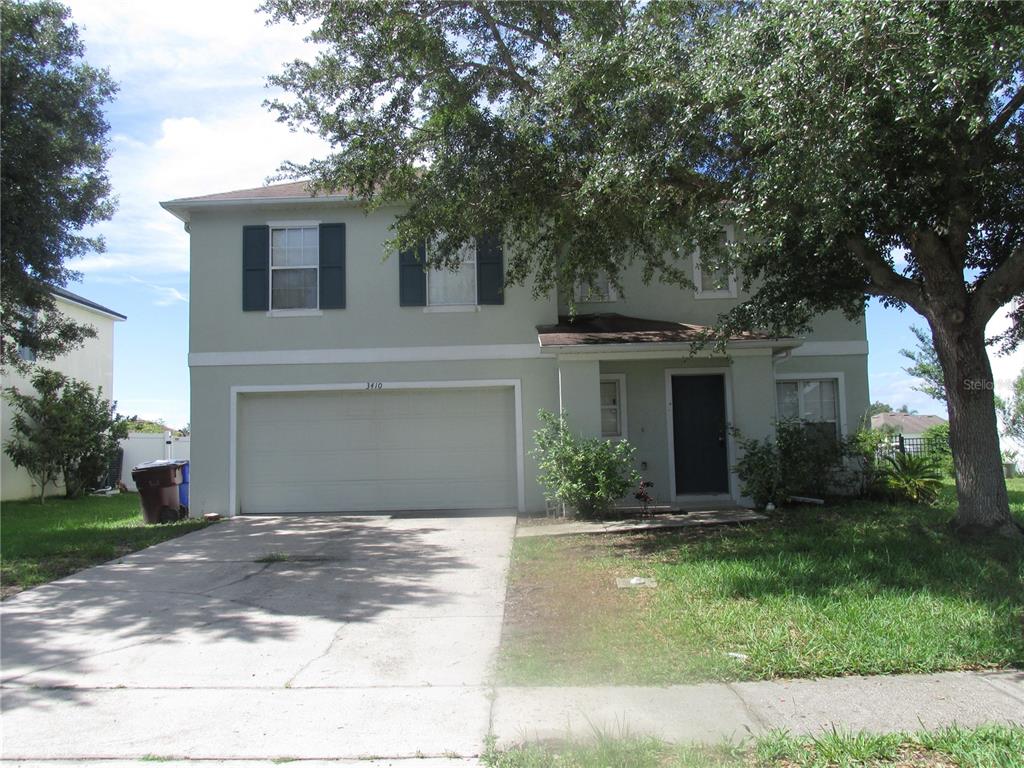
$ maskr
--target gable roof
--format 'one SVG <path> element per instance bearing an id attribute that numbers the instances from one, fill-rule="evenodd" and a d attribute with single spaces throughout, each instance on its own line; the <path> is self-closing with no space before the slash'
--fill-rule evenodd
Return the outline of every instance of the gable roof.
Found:
<path id="1" fill-rule="evenodd" d="M 948 423 L 945 419 L 935 415 L 922 415 L 893 412 L 891 413 L 876 414 L 871 417 L 871 428 L 878 429 L 885 427 L 891 427 L 896 429 L 902 434 L 919 434 L 931 427 Z"/>
<path id="2" fill-rule="evenodd" d="M 52 294 L 71 302 L 121 321 L 127 320 L 126 316 L 104 306 L 92 301 L 61 287 L 55 286 L 49 286 L 49 289 Z"/>
<path id="3" fill-rule="evenodd" d="M 162 207 L 186 223 L 189 221 L 189 212 L 195 208 L 238 205 L 257 205 L 273 203 L 302 202 L 306 203 L 352 201 L 356 199 L 353 192 L 348 189 L 341 189 L 331 193 L 312 193 L 309 180 L 300 180 L 245 189 L 174 199 L 159 203 Z"/>

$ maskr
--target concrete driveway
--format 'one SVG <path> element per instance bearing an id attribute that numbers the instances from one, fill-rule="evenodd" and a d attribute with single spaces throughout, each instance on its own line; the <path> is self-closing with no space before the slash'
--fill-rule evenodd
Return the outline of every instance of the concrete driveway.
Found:
<path id="1" fill-rule="evenodd" d="M 136 759 L 144 756 L 228 759 L 404 757 L 478 754 L 489 728 L 492 666 L 500 637 L 508 562 L 515 521 L 511 516 L 451 516 L 360 517 L 322 516 L 233 519 L 13 597 L 1 605 L 4 759 Z"/>

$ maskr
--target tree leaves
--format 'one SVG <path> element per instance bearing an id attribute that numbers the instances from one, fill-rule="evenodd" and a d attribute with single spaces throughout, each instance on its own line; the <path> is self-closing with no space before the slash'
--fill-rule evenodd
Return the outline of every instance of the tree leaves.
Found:
<path id="1" fill-rule="evenodd" d="M 445 241 L 433 258 L 445 264 L 474 233 L 505 228 L 510 282 L 532 282 L 538 294 L 606 274 L 613 280 L 637 261 L 645 278 L 690 286 L 690 273 L 681 265 L 697 247 L 740 268 L 750 297 L 721 320 L 722 335 L 754 325 L 781 334 L 804 330 L 816 314 L 835 309 L 858 318 L 868 296 L 937 316 L 936 298 L 981 322 L 999 305 L 1020 295 L 1024 287 L 1024 266 L 1024 160 L 1019 95 L 1024 75 L 1024 8 L 1021 4 L 784 0 L 756 4 L 689 2 L 525 3 L 422 0 L 336 4 L 303 0 L 270 0 L 264 7 L 275 20 L 317 21 L 314 39 L 325 46 L 316 61 L 294 63 L 272 81 L 291 95 L 271 105 L 282 119 L 332 139 L 333 155 L 285 167 L 292 176 L 311 175 L 323 190 L 347 186 L 374 204 L 406 201 L 391 248 L 429 239 Z M 746 235 L 734 253 L 715 253 L 722 221 L 735 221 Z M 897 266 L 894 248 L 906 254 Z"/>
<path id="2" fill-rule="evenodd" d="M 67 262 L 103 247 L 101 239 L 84 234 L 90 226 L 111 216 L 115 208 L 105 167 L 109 154 L 103 105 L 112 99 L 116 89 L 106 70 L 93 68 L 83 60 L 84 49 L 66 8 L 53 0 L 24 2 L 0 1 L 2 56 L 0 63 L 0 189 L 4 201 L 0 213 L 0 266 L 4 276 L 0 292 L 0 366 L 22 367 L 17 348 L 28 347 L 41 359 L 52 359 L 96 333 L 91 327 L 78 325 L 58 312 L 47 285 L 63 286 L 76 276 Z"/>

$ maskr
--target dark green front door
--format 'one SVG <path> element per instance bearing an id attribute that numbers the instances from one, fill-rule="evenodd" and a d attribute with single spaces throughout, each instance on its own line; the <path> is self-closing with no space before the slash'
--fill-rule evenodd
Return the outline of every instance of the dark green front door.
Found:
<path id="1" fill-rule="evenodd" d="M 673 376 L 671 381 L 675 485 L 677 495 L 729 493 L 729 482 L 724 374 Z"/>

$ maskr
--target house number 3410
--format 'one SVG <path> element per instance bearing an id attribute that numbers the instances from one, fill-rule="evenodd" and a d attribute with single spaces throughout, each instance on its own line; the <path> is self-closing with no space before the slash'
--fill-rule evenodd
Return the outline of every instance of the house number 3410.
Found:
<path id="1" fill-rule="evenodd" d="M 383 390 L 383 383 L 379 381 L 375 382 L 366 382 L 366 390 Z"/>

